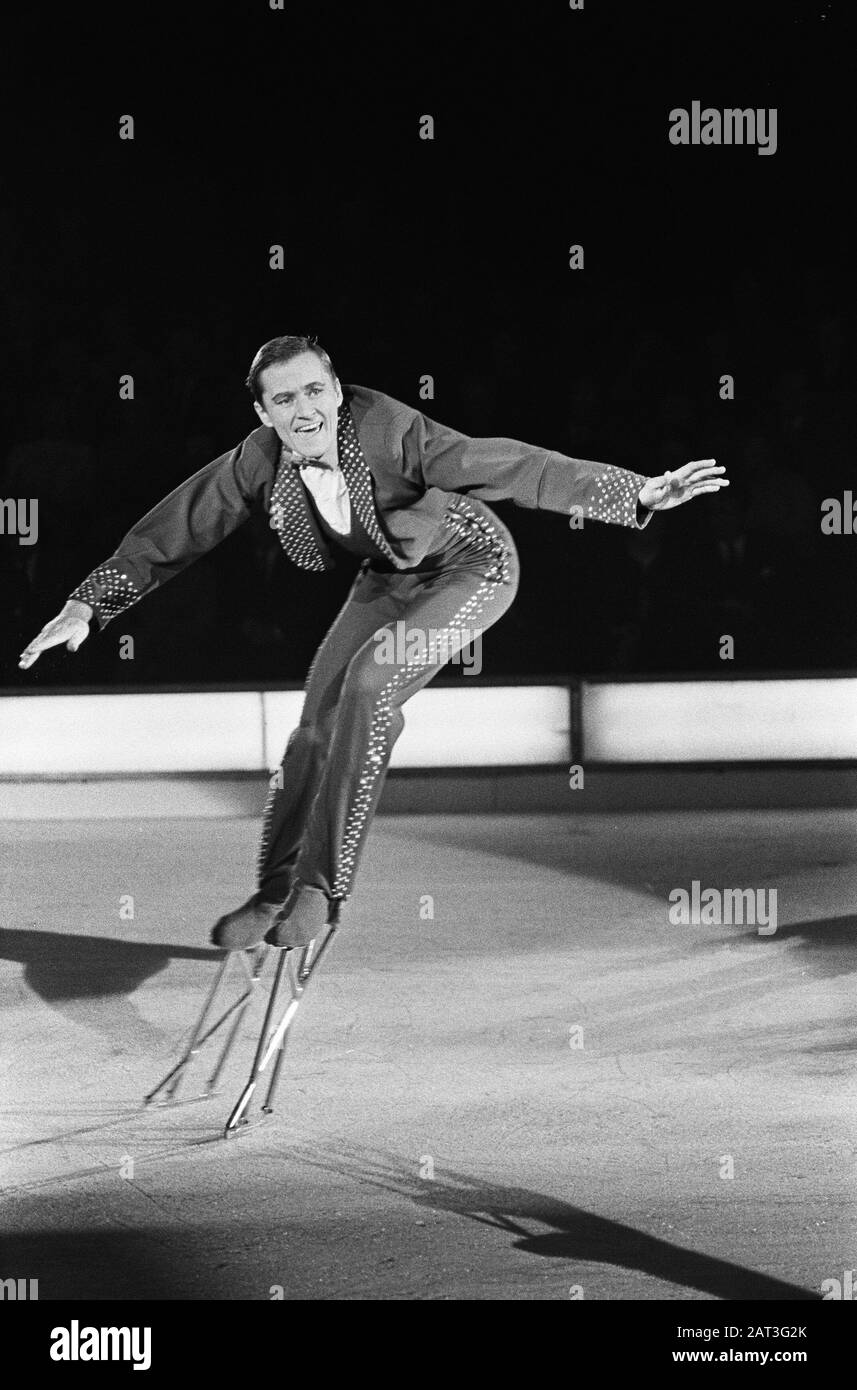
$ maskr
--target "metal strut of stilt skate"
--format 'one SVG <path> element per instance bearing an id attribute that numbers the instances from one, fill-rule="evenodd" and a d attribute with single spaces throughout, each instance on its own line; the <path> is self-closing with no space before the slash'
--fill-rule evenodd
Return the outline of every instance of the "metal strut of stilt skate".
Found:
<path id="1" fill-rule="evenodd" d="M 330 945 L 338 925 L 335 919 L 328 924 L 326 935 L 321 940 L 317 938 L 303 948 L 280 950 L 276 969 L 249 1079 L 227 1121 L 224 1131 L 224 1138 L 234 1137 L 242 1126 L 248 1123 L 245 1113 L 262 1075 L 274 1059 L 266 1095 L 261 1109 L 264 1116 L 273 1113 L 273 1106 L 290 1030 L 305 990 Z M 288 982 L 290 997 L 284 1012 L 275 1026 L 273 1022 L 284 976 Z"/>
<path id="2" fill-rule="evenodd" d="M 267 954 L 267 948 L 263 947 L 253 952 L 233 952 L 225 956 L 213 981 L 184 1053 L 180 1060 L 145 1098 L 144 1105 L 189 1103 L 194 1100 L 206 1099 L 213 1094 L 224 1065 L 240 1033 L 245 1014 L 259 981 Z M 204 1046 L 223 1026 L 232 1022 L 220 1054 L 203 1092 L 186 1100 L 178 1101 L 178 1092 L 189 1069 Z M 216 1002 L 227 975 L 235 965 L 244 975 L 244 988 L 239 998 L 229 1005 L 215 1023 L 210 1023 Z"/>
<path id="3" fill-rule="evenodd" d="M 144 1105 L 176 1105 L 206 1099 L 214 1094 L 227 1060 L 237 1041 L 269 955 L 278 957 L 249 1079 L 230 1115 L 224 1130 L 224 1138 L 232 1137 L 248 1124 L 246 1111 L 260 1078 L 274 1059 L 262 1112 L 265 1116 L 273 1113 L 273 1106 L 289 1032 L 305 989 L 327 951 L 338 926 L 338 913 L 333 913 L 324 936 L 303 947 L 284 949 L 262 946 L 251 952 L 231 952 L 224 959 L 212 984 L 187 1046 L 180 1060 L 145 1098 Z M 178 1091 L 189 1069 L 207 1042 L 226 1024 L 230 1025 L 223 1046 L 202 1092 L 185 1100 L 178 1100 Z M 226 977 L 236 960 L 244 976 L 243 991 L 212 1024 L 214 1007 Z M 273 1021 L 284 977 L 288 983 L 290 996 L 284 1013 L 275 1026 Z"/>

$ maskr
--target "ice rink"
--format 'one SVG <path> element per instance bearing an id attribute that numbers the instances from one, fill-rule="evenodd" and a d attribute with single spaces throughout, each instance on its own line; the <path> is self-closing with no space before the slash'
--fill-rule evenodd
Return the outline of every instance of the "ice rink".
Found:
<path id="1" fill-rule="evenodd" d="M 857 915 L 853 912 L 857 842 L 853 812 L 819 810 L 575 815 L 378 816 L 340 932 L 297 1016 L 273 1117 L 228 1143 L 219 1134 L 249 1069 L 255 1027 L 246 1031 L 216 1097 L 179 1108 L 141 1110 L 141 1100 L 177 1059 L 220 958 L 206 943 L 211 922 L 252 890 L 259 821 L 247 819 L 2 822 L 2 844 L 2 1277 L 39 1279 L 39 1299 L 749 1299 L 818 1299 L 822 1281 L 853 1269 L 857 1240 Z M 753 925 L 670 925 L 668 893 L 696 880 L 706 887 L 777 888 L 779 930 L 763 939 Z"/>

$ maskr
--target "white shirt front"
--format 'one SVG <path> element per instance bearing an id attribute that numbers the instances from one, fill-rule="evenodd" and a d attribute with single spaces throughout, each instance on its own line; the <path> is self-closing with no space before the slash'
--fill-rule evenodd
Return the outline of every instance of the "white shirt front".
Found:
<path id="1" fill-rule="evenodd" d="M 310 492 L 322 516 L 337 533 L 347 535 L 351 529 L 351 516 L 350 499 L 344 475 L 340 467 L 333 468 L 327 467 L 307 466 L 300 469 L 300 476 Z"/>

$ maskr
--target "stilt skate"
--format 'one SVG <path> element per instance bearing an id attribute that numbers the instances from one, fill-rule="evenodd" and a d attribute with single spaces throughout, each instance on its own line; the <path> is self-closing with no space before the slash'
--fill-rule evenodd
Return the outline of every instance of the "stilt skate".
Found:
<path id="1" fill-rule="evenodd" d="M 246 1111 L 262 1075 L 273 1060 L 267 1091 L 261 1110 L 266 1117 L 273 1113 L 274 1101 L 290 1030 L 305 990 L 330 945 L 338 925 L 338 905 L 336 905 L 323 937 L 315 939 L 305 946 L 294 948 L 271 948 L 278 956 L 274 977 L 249 1079 L 227 1121 L 224 1131 L 224 1138 L 233 1138 L 248 1121 Z M 289 997 L 285 1010 L 275 1026 L 273 1024 L 284 976 L 288 982 Z"/>
<path id="2" fill-rule="evenodd" d="M 267 1004 L 249 1078 L 230 1114 L 223 1132 L 225 1138 L 233 1137 L 249 1125 L 248 1107 L 261 1078 L 271 1068 L 265 1098 L 261 1108 L 263 1118 L 272 1114 L 286 1046 L 293 1022 L 306 988 L 328 950 L 339 923 L 340 901 L 334 901 L 324 932 L 306 945 L 288 948 L 263 945 L 251 951 L 229 953 L 220 965 L 184 1053 L 180 1060 L 145 1098 L 144 1105 L 173 1105 L 208 1099 L 214 1095 L 228 1058 L 241 1034 L 251 1002 L 256 994 L 269 957 L 276 958 Z M 228 1023 L 228 1030 L 223 1046 L 202 1092 L 185 1100 L 178 1099 L 178 1093 L 188 1071 L 207 1042 Z M 213 1023 L 215 1005 L 227 975 L 236 961 L 244 977 L 242 992 Z M 284 980 L 289 987 L 283 1015 L 275 1022 Z"/>

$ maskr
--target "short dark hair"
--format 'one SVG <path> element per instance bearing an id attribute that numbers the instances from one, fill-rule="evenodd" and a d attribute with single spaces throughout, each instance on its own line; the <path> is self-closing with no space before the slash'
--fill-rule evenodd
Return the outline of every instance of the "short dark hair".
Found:
<path id="1" fill-rule="evenodd" d="M 260 385 L 261 374 L 268 366 L 285 363 L 306 352 L 313 352 L 324 365 L 332 379 L 336 380 L 336 374 L 329 356 L 314 335 L 287 335 L 273 338 L 261 346 L 253 358 L 245 383 L 256 401 L 262 405 L 262 393 Z"/>

